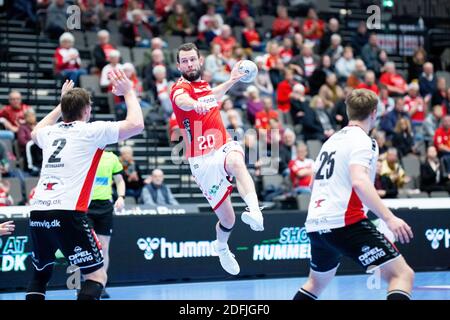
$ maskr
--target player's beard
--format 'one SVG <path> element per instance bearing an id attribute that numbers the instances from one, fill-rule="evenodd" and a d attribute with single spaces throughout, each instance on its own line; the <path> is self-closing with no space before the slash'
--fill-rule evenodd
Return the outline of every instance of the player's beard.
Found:
<path id="1" fill-rule="evenodd" d="M 182 73 L 183 78 L 191 82 L 194 81 L 198 80 L 201 77 L 202 71 L 200 67 L 199 69 L 194 71 L 195 70 L 188 72 L 190 73 Z"/>

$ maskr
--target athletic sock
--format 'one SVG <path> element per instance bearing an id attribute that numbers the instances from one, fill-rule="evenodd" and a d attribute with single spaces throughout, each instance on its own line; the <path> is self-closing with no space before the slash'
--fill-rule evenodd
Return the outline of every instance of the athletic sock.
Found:
<path id="1" fill-rule="evenodd" d="M 221 250 L 229 248 L 228 247 L 228 246 L 227 242 L 222 242 L 218 240 L 217 241 L 217 250 Z"/>
<path id="2" fill-rule="evenodd" d="M 411 300 L 411 295 L 408 293 L 404 291 L 400 290 L 392 290 L 387 293 L 387 300 Z"/>
<path id="3" fill-rule="evenodd" d="M 260 212 L 260 208 L 258 202 L 257 194 L 255 192 L 251 192 L 246 195 L 243 200 L 247 205 L 250 211 L 253 212 Z"/>
<path id="4" fill-rule="evenodd" d="M 319 298 L 313 294 L 302 288 L 301 287 L 294 297 L 293 300 L 308 300 L 313 301 L 311 300 L 316 300 Z"/>

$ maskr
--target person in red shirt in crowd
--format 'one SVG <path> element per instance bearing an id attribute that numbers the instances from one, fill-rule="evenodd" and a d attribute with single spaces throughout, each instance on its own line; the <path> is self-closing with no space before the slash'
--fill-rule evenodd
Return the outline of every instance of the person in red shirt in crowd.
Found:
<path id="1" fill-rule="evenodd" d="M 250 49 L 251 51 L 262 52 L 264 51 L 265 45 L 262 43 L 260 34 L 256 31 L 254 19 L 250 16 L 244 20 L 245 27 L 242 31 L 242 47 L 246 49 Z"/>
<path id="2" fill-rule="evenodd" d="M 264 130 L 270 129 L 270 122 L 269 124 L 270 119 L 277 119 L 278 121 L 278 113 L 273 109 L 273 105 L 272 98 L 270 97 L 264 97 L 263 100 L 264 109 L 263 110 L 256 113 L 255 118 L 255 127 L 257 130 L 266 129 Z"/>
<path id="3" fill-rule="evenodd" d="M 22 124 L 20 126 L 17 133 L 17 137 L 19 148 L 19 156 L 24 159 L 26 159 L 26 147 L 27 143 L 31 140 L 31 133 L 34 128 L 37 124 L 36 115 L 33 109 L 29 107 L 24 113 L 25 122 Z M 24 166 L 27 167 L 29 166 Z"/>
<path id="4" fill-rule="evenodd" d="M 232 35 L 232 31 L 229 25 L 223 25 L 221 30 L 221 34 L 213 39 L 212 43 L 216 43 L 220 45 L 221 47 L 221 52 L 224 57 L 228 59 L 232 56 L 233 49 L 236 45 L 237 43 L 236 39 Z"/>
<path id="5" fill-rule="evenodd" d="M 316 10 L 314 8 L 310 8 L 308 11 L 307 18 L 304 20 L 303 25 L 303 33 L 306 39 L 308 39 L 316 43 L 320 42 L 324 34 L 325 30 L 325 22 L 322 20 L 318 18 Z"/>
<path id="6" fill-rule="evenodd" d="M 273 21 L 272 28 L 272 36 L 275 37 L 282 37 L 292 32 L 294 23 L 293 22 L 289 17 L 287 8 L 285 6 L 279 5 L 277 8 L 277 18 Z"/>
<path id="7" fill-rule="evenodd" d="M 251 16 L 255 16 L 255 11 L 253 7 L 249 2 L 248 0 L 234 0 L 229 14 L 227 14 L 228 20 L 229 20 L 231 25 L 234 26 L 238 25 L 242 25 L 244 20 L 248 17 Z"/>
<path id="8" fill-rule="evenodd" d="M 444 163 L 446 170 L 446 172 L 450 172 L 450 115 L 445 115 L 447 116 L 443 117 L 441 126 L 436 130 L 434 137 L 434 144 L 438 152 Z"/>
<path id="9" fill-rule="evenodd" d="M 77 49 L 73 47 L 75 40 L 74 36 L 70 32 L 65 32 L 60 36 L 59 40 L 60 46 L 56 50 L 54 56 L 55 69 L 55 73 L 60 75 L 65 78 L 73 81 L 76 87 L 79 85 L 79 77 L 82 75 L 86 75 L 87 71 L 81 67 L 81 61 L 79 53 Z"/>
<path id="10" fill-rule="evenodd" d="M 408 87 L 408 95 L 404 97 L 405 106 L 405 110 L 407 111 L 411 118 L 413 129 L 423 124 L 427 110 L 426 104 L 422 98 L 419 93 L 420 88 L 418 82 L 411 82 Z"/>
<path id="11" fill-rule="evenodd" d="M 284 71 L 284 80 L 279 83 L 277 89 L 277 101 L 278 109 L 285 113 L 290 112 L 291 107 L 290 100 L 290 94 L 291 96 L 293 86 L 297 83 L 294 79 L 294 71 L 287 67 Z"/>
<path id="12" fill-rule="evenodd" d="M 103 68 L 103 67 L 107 65 L 109 60 L 109 55 L 112 51 L 116 49 L 110 42 L 110 33 L 106 30 L 100 30 L 97 34 L 97 38 L 98 42 L 93 51 L 93 55 L 96 68 L 97 66 L 99 73 Z"/>
<path id="13" fill-rule="evenodd" d="M 278 43 L 275 41 L 269 41 L 267 44 L 266 49 L 267 53 L 265 56 L 265 66 L 267 70 L 275 69 L 279 61 L 281 61 L 280 53 L 280 49 Z"/>
<path id="14" fill-rule="evenodd" d="M 21 92 L 13 90 L 9 95 L 9 105 L 7 105 L 0 110 L 0 124 L 3 124 L 6 130 L 9 130 L 15 133 L 17 133 L 21 124 L 25 123 L 25 119 L 24 112 L 30 108 L 30 107 L 22 102 Z"/>
<path id="15" fill-rule="evenodd" d="M 399 74 L 396 71 L 395 63 L 390 61 L 385 64 L 384 68 L 385 72 L 381 75 L 380 79 L 380 83 L 386 85 L 388 89 L 390 96 L 397 96 L 401 95 L 402 96 L 406 93 L 407 89 L 407 84 L 404 78 Z"/>
<path id="16" fill-rule="evenodd" d="M 286 35 L 283 39 L 282 47 L 280 48 L 280 52 L 279 54 L 283 62 L 283 63 L 287 65 L 291 60 L 294 54 L 293 53 L 293 40 L 291 37 L 287 36 Z"/>
<path id="17" fill-rule="evenodd" d="M 307 158 L 308 153 L 307 146 L 303 142 L 297 143 L 297 158 L 289 162 L 288 166 L 290 173 L 290 177 L 293 187 L 297 194 L 302 193 L 311 193 L 312 178 L 314 173 L 314 160 Z"/>
<path id="18" fill-rule="evenodd" d="M 155 12 L 157 17 L 158 21 L 165 21 L 169 15 L 173 10 L 175 4 L 175 0 L 155 0 L 154 5 Z"/>
<path id="19" fill-rule="evenodd" d="M 372 70 L 368 70 L 365 74 L 364 78 L 364 82 L 361 83 L 357 85 L 356 89 L 367 89 L 372 91 L 376 94 L 379 95 L 380 90 L 379 89 L 376 83 L 376 79 L 375 74 Z"/>

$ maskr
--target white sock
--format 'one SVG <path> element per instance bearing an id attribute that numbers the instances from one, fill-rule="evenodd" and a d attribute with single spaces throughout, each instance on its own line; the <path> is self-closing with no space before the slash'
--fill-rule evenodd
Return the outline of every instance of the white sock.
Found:
<path id="1" fill-rule="evenodd" d="M 248 193 L 243 199 L 246 204 L 251 212 L 260 212 L 260 208 L 258 202 L 257 194 L 254 192 L 250 193 Z"/>
<path id="2" fill-rule="evenodd" d="M 227 242 L 222 242 L 218 240 L 217 241 L 217 249 L 220 250 L 227 249 L 228 247 L 228 246 Z"/>

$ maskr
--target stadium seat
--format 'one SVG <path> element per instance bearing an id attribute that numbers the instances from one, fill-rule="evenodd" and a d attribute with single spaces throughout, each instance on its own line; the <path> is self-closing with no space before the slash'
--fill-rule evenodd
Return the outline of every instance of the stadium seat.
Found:
<path id="1" fill-rule="evenodd" d="M 169 49 L 177 49 L 183 42 L 183 38 L 180 36 L 167 36 L 166 39 Z"/>
<path id="2" fill-rule="evenodd" d="M 308 157 L 314 160 L 315 160 L 319 153 L 322 146 L 322 142 L 319 140 L 308 140 L 306 143 L 306 144 L 308 148 Z"/>
<path id="3" fill-rule="evenodd" d="M 126 197 L 125 197 L 124 201 L 126 205 L 136 205 L 136 202 L 134 197 L 128 196 Z"/>
<path id="4" fill-rule="evenodd" d="M 144 63 L 145 53 L 151 49 L 147 48 L 140 48 L 134 47 L 136 48 L 132 48 L 133 62 L 134 65 L 136 69 L 143 67 Z"/>
<path id="5" fill-rule="evenodd" d="M 297 199 L 298 209 L 302 211 L 307 211 L 308 209 L 309 204 L 311 196 L 311 194 L 306 193 L 302 193 L 297 196 Z"/>
<path id="6" fill-rule="evenodd" d="M 92 75 L 83 75 L 81 76 L 80 77 L 80 86 L 91 92 L 95 95 L 100 95 L 102 94 L 99 81 L 100 81 L 98 76 Z"/>
<path id="7" fill-rule="evenodd" d="M 84 33 L 81 31 L 79 31 L 75 30 L 71 32 L 75 39 L 75 45 L 74 45 L 76 48 L 85 49 L 86 45 Z"/>
<path id="8" fill-rule="evenodd" d="M 13 199 L 15 205 L 17 205 L 23 199 L 22 188 L 21 183 L 19 178 L 13 177 L 9 177 L 11 178 L 3 178 L 1 179 L 8 182 L 10 186 L 10 190 L 9 193 Z"/>
<path id="9" fill-rule="evenodd" d="M 282 186 L 284 182 L 284 178 L 280 175 L 278 174 L 274 174 L 276 175 L 268 175 L 262 176 L 262 179 L 263 189 L 267 189 L 271 185 L 276 187 L 278 186 Z"/>
<path id="10" fill-rule="evenodd" d="M 430 197 L 433 198 L 448 198 L 450 196 L 448 192 L 444 191 L 433 191 L 430 193 Z"/>
<path id="11" fill-rule="evenodd" d="M 118 46 L 117 49 L 121 54 L 121 59 L 122 63 L 131 62 L 132 62 L 130 50 L 128 47 L 120 46 Z"/>
<path id="12" fill-rule="evenodd" d="M 403 157 L 401 161 L 404 169 L 407 176 L 411 177 L 411 182 L 406 185 L 410 188 L 417 188 L 419 187 L 420 165 L 420 160 L 418 156 L 412 154 L 408 154 L 408 155 Z"/>

